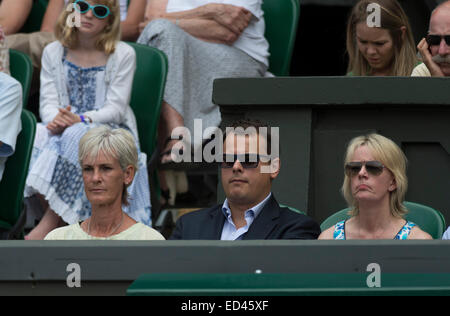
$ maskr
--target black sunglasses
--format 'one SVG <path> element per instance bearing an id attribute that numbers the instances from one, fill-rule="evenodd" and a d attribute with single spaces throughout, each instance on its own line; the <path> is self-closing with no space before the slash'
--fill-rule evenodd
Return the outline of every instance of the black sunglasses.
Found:
<path id="1" fill-rule="evenodd" d="M 247 153 L 245 154 L 223 154 L 223 159 L 221 163 L 221 168 L 233 168 L 234 164 L 238 160 L 244 169 L 253 168 L 257 168 L 262 157 L 263 158 L 267 159 L 270 157 L 266 155 L 252 154 Z"/>
<path id="2" fill-rule="evenodd" d="M 447 45 L 450 46 L 450 35 L 433 35 L 429 34 L 428 36 L 427 34 L 426 40 L 429 46 L 436 46 L 440 45 L 442 38 L 444 38 Z"/>
<path id="3" fill-rule="evenodd" d="M 369 161 L 365 162 L 350 162 L 345 165 L 345 171 L 346 175 L 350 177 L 354 176 L 358 174 L 362 168 L 362 166 L 364 166 L 368 173 L 374 176 L 376 176 L 380 175 L 385 167 L 381 162 L 377 161 Z"/>

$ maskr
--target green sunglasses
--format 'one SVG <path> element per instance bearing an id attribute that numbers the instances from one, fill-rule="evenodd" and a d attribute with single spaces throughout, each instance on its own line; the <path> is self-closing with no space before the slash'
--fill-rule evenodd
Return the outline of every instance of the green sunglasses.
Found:
<path id="1" fill-rule="evenodd" d="M 74 2 L 74 6 L 77 12 L 84 14 L 88 12 L 91 9 L 95 17 L 100 18 L 98 19 L 103 19 L 110 15 L 110 10 L 107 6 L 103 5 L 96 5 L 92 6 L 88 3 L 85 1 L 81 0 L 77 0 Z"/>

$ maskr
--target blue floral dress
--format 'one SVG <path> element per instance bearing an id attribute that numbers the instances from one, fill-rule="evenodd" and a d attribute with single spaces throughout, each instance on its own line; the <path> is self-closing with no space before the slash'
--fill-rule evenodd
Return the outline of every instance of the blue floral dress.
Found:
<path id="1" fill-rule="evenodd" d="M 48 202 L 51 209 L 55 211 L 67 224 L 73 224 L 89 217 L 91 213 L 91 206 L 85 195 L 81 170 L 78 160 L 78 143 L 82 136 L 90 129 L 100 125 L 95 123 L 91 124 L 79 123 L 70 126 L 60 135 L 52 135 L 43 123 L 39 123 L 37 127 L 28 177 L 26 182 L 25 197 L 38 193 L 44 196 Z M 79 114 L 96 109 L 96 104 L 102 104 L 105 102 L 96 102 L 97 98 L 106 99 L 105 66 L 86 68 L 80 67 L 66 60 L 64 53 L 63 63 L 66 79 L 69 98 L 72 112 Z M 123 206 L 123 210 L 136 221 L 151 226 L 151 211 L 149 187 L 146 164 L 146 154 L 139 152 L 139 161 L 138 170 L 132 183 L 128 188 L 130 206 Z M 130 130 L 126 125 L 107 124 L 113 128 L 124 128 Z"/>
<path id="2" fill-rule="evenodd" d="M 408 221 L 407 221 L 405 225 L 399 231 L 394 238 L 396 240 L 406 240 L 408 237 L 412 229 L 416 224 L 412 222 Z M 346 220 L 342 220 L 335 225 L 335 229 L 333 234 L 333 238 L 337 240 L 344 240 L 346 239 L 345 234 L 345 224 Z"/>

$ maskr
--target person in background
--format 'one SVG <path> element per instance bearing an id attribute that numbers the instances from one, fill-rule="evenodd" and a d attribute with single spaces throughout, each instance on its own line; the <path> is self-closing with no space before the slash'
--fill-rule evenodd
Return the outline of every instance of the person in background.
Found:
<path id="1" fill-rule="evenodd" d="M 124 41 L 136 41 L 140 33 L 139 28 L 139 24 L 143 21 L 146 4 L 146 0 L 130 0 L 128 6 L 128 0 L 118 0 L 120 7 L 121 33 L 121 39 Z M 68 0 L 50 0 L 42 23 L 41 30 L 43 32 L 53 32 L 58 18 L 61 13 L 68 4 Z"/>
<path id="2" fill-rule="evenodd" d="M 0 0 L 0 26 L 2 26 L 4 31 L 6 35 L 14 34 L 20 31 L 27 19 L 31 11 L 33 4 L 36 0 Z"/>
<path id="3" fill-rule="evenodd" d="M 215 78 L 238 77 L 263 77 L 268 67 L 268 43 L 264 36 L 265 23 L 261 6 L 263 0 L 227 0 L 217 3 L 213 0 L 188 1 L 184 0 L 149 0 L 144 21 L 141 25 L 142 33 L 137 42 L 143 44 L 155 47 L 163 51 L 168 57 L 168 72 L 158 131 L 158 142 L 161 164 L 173 162 L 171 154 L 174 144 L 179 141 L 170 137 L 175 128 L 186 127 L 193 135 L 195 119 L 202 119 L 202 134 L 208 127 L 218 127 L 221 121 L 220 108 L 212 102 L 212 86 Z M 172 189 L 169 194 L 166 189 L 175 188 L 169 184 L 176 182 L 176 187 L 182 188 L 182 194 L 187 192 L 187 178 L 185 172 L 177 173 L 175 179 L 168 173 L 160 171 L 161 187 L 166 196 L 166 200 L 171 201 L 175 199 L 174 195 L 181 192 Z M 201 150 L 203 143 L 185 144 L 185 146 L 192 146 L 192 152 Z M 205 134 L 204 139 L 212 137 Z"/>
<path id="4" fill-rule="evenodd" d="M 42 239 L 52 230 L 65 223 L 73 224 L 90 216 L 91 206 L 84 193 L 82 176 L 77 159 L 79 140 L 88 130 L 100 124 L 105 124 L 115 128 L 126 128 L 132 132 L 138 148 L 138 135 L 135 117 L 129 104 L 136 63 L 136 57 L 134 49 L 120 40 L 120 12 L 119 3 L 115 0 L 100 0 L 96 1 L 77 1 L 77 8 L 80 14 L 81 27 L 72 27 L 65 22 L 70 12 L 64 11 L 59 18 L 55 31 L 58 40 L 48 45 L 44 50 L 42 61 L 40 100 L 40 115 L 42 123 L 37 124 L 36 135 L 25 188 L 25 197 L 38 196 L 45 213 L 39 223 L 26 238 L 31 239 Z M 139 153 L 139 168 L 132 185 L 128 188 L 130 193 L 130 205 L 124 208 L 125 212 L 135 220 L 149 226 L 151 225 L 151 212 L 149 186 L 146 165 L 146 154 Z"/>
<path id="5" fill-rule="evenodd" d="M 68 8 L 69 0 L 50 0 L 47 7 L 42 23 L 40 31 L 29 33 L 21 33 L 7 36 L 8 47 L 19 50 L 29 55 L 35 68 L 40 71 L 41 65 L 42 53 L 46 45 L 56 40 L 54 33 L 58 18 L 64 10 L 68 10 L 72 13 L 77 12 L 72 8 Z M 120 7 L 121 35 L 121 39 L 125 41 L 135 41 L 139 35 L 139 23 L 143 22 L 146 3 L 146 0 L 131 0 L 128 7 L 128 0 L 118 0 Z M 17 3 L 21 1 L 12 0 Z M 75 1 L 70 1 L 71 5 Z"/>
<path id="6" fill-rule="evenodd" d="M 446 1 L 438 6 L 431 14 L 428 35 L 420 41 L 417 47 L 421 56 L 422 56 L 423 63 L 415 67 L 411 75 L 411 76 L 434 77 L 450 77 L 450 1 Z"/>
<path id="7" fill-rule="evenodd" d="M 13 78 L 0 71 L 0 181 L 1 181 L 7 158 L 13 154 L 15 149 L 17 137 L 21 130 L 22 95 L 22 88 L 19 82 Z"/>
<path id="8" fill-rule="evenodd" d="M 0 25 L 0 72 L 6 73 L 6 74 L 10 75 L 10 61 L 9 50 L 6 44 L 5 34 L 3 29 Z"/>
<path id="9" fill-rule="evenodd" d="M 347 75 L 354 76 L 410 76 L 412 70 L 418 62 L 414 41 L 410 24 L 406 15 L 399 3 L 395 0 L 360 0 L 353 8 L 347 23 L 346 47 L 349 58 L 348 71 Z M 372 15 L 377 13 L 377 10 L 373 11 L 373 5 L 379 6 L 380 18 L 378 22 L 377 19 L 372 20 Z"/>

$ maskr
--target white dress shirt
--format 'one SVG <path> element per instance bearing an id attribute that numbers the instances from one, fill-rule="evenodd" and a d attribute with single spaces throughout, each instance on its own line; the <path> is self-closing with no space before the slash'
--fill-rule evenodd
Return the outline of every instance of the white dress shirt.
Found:
<path id="1" fill-rule="evenodd" d="M 270 192 L 269 195 L 262 201 L 258 204 L 248 210 L 245 211 L 245 219 L 247 223 L 246 225 L 237 229 L 232 219 L 231 215 L 231 211 L 229 207 L 228 200 L 225 200 L 222 207 L 222 211 L 226 219 L 222 231 L 221 240 L 242 240 L 243 236 L 248 230 L 253 222 L 260 213 L 262 209 L 271 196 Z"/>

